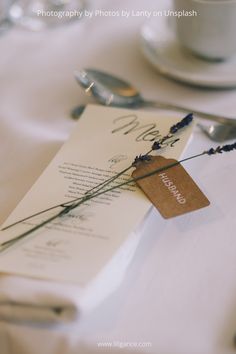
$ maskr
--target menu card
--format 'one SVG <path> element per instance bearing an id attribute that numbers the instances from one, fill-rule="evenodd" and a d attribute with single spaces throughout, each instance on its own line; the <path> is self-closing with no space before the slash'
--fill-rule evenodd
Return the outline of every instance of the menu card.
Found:
<path id="1" fill-rule="evenodd" d="M 142 192 L 135 184 L 129 184 L 99 196 L 72 210 L 62 217 L 58 218 L 24 238 L 20 240 L 0 254 L 0 272 L 11 273 L 24 276 L 64 282 L 69 282 L 84 286 L 98 274 L 101 269 L 105 266 L 128 238 L 132 231 L 136 229 L 147 213 L 151 204 Z M 74 128 L 71 136 L 62 147 L 46 169 L 6 221 L 2 228 L 26 217 L 59 204 L 68 202 L 83 195 L 90 189 L 129 166 L 133 161 L 135 156 L 148 152 L 154 141 L 159 139 L 168 133 L 170 127 L 183 117 L 169 116 L 162 112 L 154 113 L 89 105 Z M 0 239 L 1 243 L 17 236 L 58 212 L 61 206 L 0 232 Z M 159 154 L 169 158 L 178 159 L 187 143 L 192 131 L 192 127 L 187 127 L 167 143 L 166 147 L 160 150 Z M 119 177 L 114 183 L 120 183 L 131 177 L 129 172 Z"/>

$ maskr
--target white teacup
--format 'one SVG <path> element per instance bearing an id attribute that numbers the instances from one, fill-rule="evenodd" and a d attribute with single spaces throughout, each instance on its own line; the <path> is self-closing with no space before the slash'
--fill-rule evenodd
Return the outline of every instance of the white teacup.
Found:
<path id="1" fill-rule="evenodd" d="M 195 16 L 188 16 L 176 17 L 175 23 L 177 36 L 181 44 L 186 48 L 190 50 L 195 54 L 209 60 L 224 60 L 236 53 L 236 0 L 173 0 L 173 6 L 175 11 L 180 11 L 185 12 L 195 11 Z"/>

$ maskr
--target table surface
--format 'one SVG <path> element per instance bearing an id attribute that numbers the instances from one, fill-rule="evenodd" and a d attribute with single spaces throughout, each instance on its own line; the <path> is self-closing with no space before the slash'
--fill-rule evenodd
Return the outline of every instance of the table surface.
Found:
<path id="1" fill-rule="evenodd" d="M 22 325 L 0 322 L 0 338 L 1 354 L 38 354 L 95 353 L 99 352 L 120 353 L 123 345 L 122 353 L 137 352 L 159 354 L 229 354 L 235 352 L 232 341 L 236 330 L 236 268 L 235 257 L 236 251 L 235 156 L 234 152 L 223 155 L 202 158 L 188 163 L 186 168 L 211 201 L 211 207 L 167 221 L 162 219 L 157 211 L 153 210 L 147 221 L 138 249 L 121 287 L 95 310 L 71 325 L 54 327 Z M 1 202 L 0 223 L 4 221 L 67 139 L 75 124 L 69 116 L 70 110 L 78 104 L 93 102 L 77 85 L 73 76 L 73 71 L 86 67 L 94 67 L 112 72 L 131 81 L 150 99 L 161 99 L 214 113 L 236 116 L 236 90 L 210 90 L 195 88 L 172 81 L 158 74 L 146 61 L 140 51 L 139 30 L 146 18 L 132 14 L 129 19 L 107 16 L 95 17 L 43 32 L 34 33 L 15 27 L 0 37 L 0 131 L 1 150 L 0 195 Z M 165 1 L 140 0 L 90 0 L 91 9 L 116 10 L 157 10 L 168 7 Z M 206 138 L 196 126 L 185 157 L 216 145 Z M 99 350 L 100 342 L 108 342 L 109 350 Z M 136 341 L 139 348 L 133 348 Z"/>

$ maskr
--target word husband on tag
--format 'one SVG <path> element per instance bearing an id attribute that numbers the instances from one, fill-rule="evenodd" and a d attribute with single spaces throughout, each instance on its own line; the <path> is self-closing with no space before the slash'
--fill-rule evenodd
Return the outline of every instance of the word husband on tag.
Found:
<path id="1" fill-rule="evenodd" d="M 167 159 L 161 156 L 152 156 L 150 161 L 142 161 L 137 164 L 136 169 L 131 175 L 136 178 L 149 173 L 157 169 L 164 169 L 157 173 L 146 178 L 136 181 L 137 184 L 142 190 L 153 204 L 159 211 L 164 218 L 169 218 L 173 217 L 208 206 L 210 202 L 202 192 L 180 163 L 179 165 L 175 159 Z M 175 166 L 165 169 L 165 166 L 169 165 L 177 163 Z"/>

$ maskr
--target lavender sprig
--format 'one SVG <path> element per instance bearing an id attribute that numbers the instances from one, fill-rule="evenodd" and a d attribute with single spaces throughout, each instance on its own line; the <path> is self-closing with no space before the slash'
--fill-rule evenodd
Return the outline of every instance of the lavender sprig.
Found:
<path id="1" fill-rule="evenodd" d="M 232 150 L 236 149 L 236 141 L 235 143 L 222 146 L 223 147 L 219 146 L 218 147 L 214 149 L 214 148 L 209 149 L 207 152 L 208 155 L 211 155 L 219 153 L 228 152 L 232 151 Z"/>
<path id="2" fill-rule="evenodd" d="M 136 167 L 138 163 L 148 159 L 149 154 L 153 151 L 161 149 L 163 147 L 163 143 L 174 136 L 178 131 L 187 126 L 192 122 L 194 114 L 190 113 L 180 121 L 174 125 L 170 127 L 169 132 L 167 135 L 154 142 L 151 149 L 145 154 L 136 156 L 134 160 L 131 165 L 121 171 L 114 176 L 100 183 L 86 192 L 85 195 L 90 195 L 94 193 L 95 190 L 97 192 L 103 189 L 109 184 L 113 182 L 122 175 L 127 172 L 133 167 Z M 64 208 L 67 211 L 71 204 L 78 201 L 83 200 L 82 196 L 71 201 L 53 206 L 49 208 L 31 215 L 12 224 L 8 225 L 2 229 L 2 231 L 6 230 L 22 222 L 29 220 L 29 219 L 42 214 L 46 212 L 54 209 L 60 207 Z"/>
<path id="3" fill-rule="evenodd" d="M 64 208 L 63 210 L 27 231 L 16 237 L 7 241 L 3 242 L 0 246 L 2 249 L 0 252 L 11 246 L 20 240 L 31 234 L 33 232 L 44 226 L 58 217 L 62 217 L 70 211 L 76 208 L 82 204 L 107 192 L 112 191 L 121 187 L 138 181 L 168 169 L 178 165 L 179 164 L 198 157 L 205 155 L 209 155 L 209 156 L 224 152 L 228 152 L 236 150 L 236 142 L 230 145 L 219 146 L 216 148 L 211 148 L 203 152 L 172 163 L 162 167 L 154 170 L 148 173 L 135 178 L 131 178 L 128 180 L 119 184 L 106 189 L 105 191 L 97 191 L 90 195 L 86 195 L 80 200 L 76 204 L 73 200 L 71 205 Z"/>
<path id="4" fill-rule="evenodd" d="M 138 166 L 136 165 L 140 162 L 146 162 L 151 160 L 151 155 L 147 154 L 141 155 L 141 154 L 137 156 L 136 156 L 131 166 L 132 167 Z"/>
<path id="5" fill-rule="evenodd" d="M 86 193 L 87 194 L 88 194 L 95 190 L 98 191 L 103 188 L 108 184 L 112 182 L 135 166 L 140 162 L 144 161 L 148 161 L 148 157 L 152 151 L 157 150 L 163 148 L 163 143 L 174 136 L 174 134 L 176 134 L 182 129 L 190 124 L 193 120 L 193 113 L 190 113 L 186 116 L 180 121 L 174 125 L 170 127 L 169 132 L 168 134 L 157 141 L 153 143 L 152 147 L 147 153 L 136 156 L 134 160 L 131 164 L 131 165 L 126 168 L 114 176 L 101 183 Z"/>
<path id="6" fill-rule="evenodd" d="M 184 117 L 181 121 L 171 127 L 168 134 L 158 141 L 154 142 L 152 146 L 152 150 L 158 150 L 162 148 L 164 142 L 169 139 L 173 137 L 177 132 L 190 124 L 193 120 L 193 113 L 189 113 L 188 115 Z"/>

